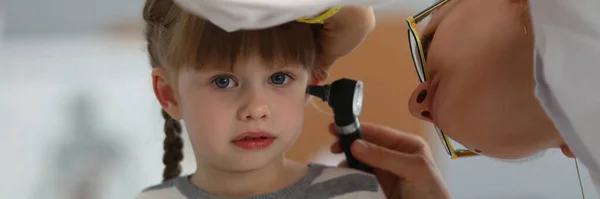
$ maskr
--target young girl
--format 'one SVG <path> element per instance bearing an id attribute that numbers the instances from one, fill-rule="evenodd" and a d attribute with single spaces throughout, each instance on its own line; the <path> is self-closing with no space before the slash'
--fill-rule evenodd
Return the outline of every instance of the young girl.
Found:
<path id="1" fill-rule="evenodd" d="M 317 164 L 303 164 L 286 159 L 283 154 L 294 142 L 300 133 L 303 122 L 305 104 L 308 98 L 305 92 L 307 85 L 324 81 L 328 69 L 312 67 L 319 49 L 318 40 L 319 26 L 297 22 L 293 22 L 265 30 L 226 32 L 207 21 L 180 9 L 170 0 L 147 0 L 143 13 L 147 28 L 146 32 L 155 94 L 163 109 L 162 114 L 165 119 L 164 161 L 163 183 L 147 188 L 138 195 L 138 199 L 221 198 L 385 198 L 375 176 L 354 170 Z M 192 145 L 197 164 L 196 173 L 180 177 L 180 162 L 183 158 L 182 150 L 183 144 L 180 134 L 183 129 L 178 120 L 184 120 Z"/>

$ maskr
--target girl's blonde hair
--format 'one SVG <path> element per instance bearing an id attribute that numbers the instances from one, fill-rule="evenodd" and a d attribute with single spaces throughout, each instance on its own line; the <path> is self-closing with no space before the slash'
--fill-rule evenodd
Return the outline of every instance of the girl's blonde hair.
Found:
<path id="1" fill-rule="evenodd" d="M 253 56 L 262 60 L 266 67 L 288 66 L 290 64 L 300 64 L 311 72 L 313 79 L 324 80 L 327 76 L 327 69 L 322 67 L 316 69 L 313 64 L 320 50 L 318 39 L 321 26 L 295 22 L 287 23 L 276 27 L 258 30 L 229 32 L 223 30 L 206 20 L 181 9 L 170 0 L 146 0 L 143 12 L 143 17 L 146 23 L 145 33 L 150 60 L 152 68 L 162 67 L 174 72 L 184 67 L 197 70 L 207 67 L 220 68 L 226 67 L 227 70 L 233 71 L 236 64 Z M 181 138 L 181 124 L 172 118 L 163 109 L 162 114 L 165 120 L 164 130 L 166 135 L 163 145 L 164 150 L 163 161 L 165 168 L 163 174 L 163 181 L 179 176 L 181 172 L 180 162 L 183 158 L 183 142 Z"/>

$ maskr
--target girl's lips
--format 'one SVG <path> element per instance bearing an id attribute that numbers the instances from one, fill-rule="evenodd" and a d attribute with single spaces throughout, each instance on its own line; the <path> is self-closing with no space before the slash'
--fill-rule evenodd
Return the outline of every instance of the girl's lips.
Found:
<path id="1" fill-rule="evenodd" d="M 268 147 L 275 141 L 276 137 L 271 134 L 267 132 L 259 131 L 261 132 L 247 132 L 240 135 L 235 138 L 234 139 L 231 143 L 240 148 L 248 150 L 252 150 L 263 149 Z"/>
<path id="2" fill-rule="evenodd" d="M 246 140 L 266 139 L 275 139 L 276 137 L 271 134 L 267 132 L 262 131 L 252 132 L 248 131 L 250 132 L 246 132 L 234 138 L 232 141 L 233 142 L 241 141 Z"/>
<path id="3" fill-rule="evenodd" d="M 238 147 L 247 150 L 254 150 L 263 149 L 269 147 L 274 142 L 276 138 L 269 138 L 263 137 L 265 138 L 251 139 L 245 139 L 237 141 L 234 141 L 231 143 Z"/>

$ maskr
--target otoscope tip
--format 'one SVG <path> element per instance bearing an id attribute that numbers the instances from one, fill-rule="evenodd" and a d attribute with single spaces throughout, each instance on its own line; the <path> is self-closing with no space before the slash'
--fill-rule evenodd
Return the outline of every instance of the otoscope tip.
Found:
<path id="1" fill-rule="evenodd" d="M 328 101 L 330 86 L 330 85 L 319 86 L 317 85 L 309 85 L 307 88 L 306 93 L 320 98 L 324 101 Z"/>

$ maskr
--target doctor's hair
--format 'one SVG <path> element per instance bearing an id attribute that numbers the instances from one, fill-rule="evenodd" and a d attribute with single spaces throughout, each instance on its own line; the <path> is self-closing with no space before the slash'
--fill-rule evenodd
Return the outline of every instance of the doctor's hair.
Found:
<path id="1" fill-rule="evenodd" d="M 313 79 L 320 81 L 327 78 L 327 68 L 315 68 L 314 64 L 317 56 L 321 51 L 319 41 L 319 36 L 322 24 L 309 24 L 297 22 L 291 22 L 274 27 L 257 30 L 244 30 L 232 32 L 227 32 L 210 22 L 179 7 L 171 0 L 146 0 L 143 10 L 143 18 L 145 22 L 145 34 L 150 64 L 153 68 L 162 67 L 175 76 L 180 69 L 200 70 L 204 68 L 221 69 L 233 71 L 238 63 L 253 58 L 257 58 L 264 63 L 265 67 L 274 68 L 293 65 L 304 67 L 311 75 Z M 183 142 L 181 138 L 181 124 L 162 109 L 162 115 L 165 120 L 164 128 L 165 132 L 163 162 L 165 166 L 163 173 L 163 182 L 181 175 L 180 163 L 183 158 Z"/>

